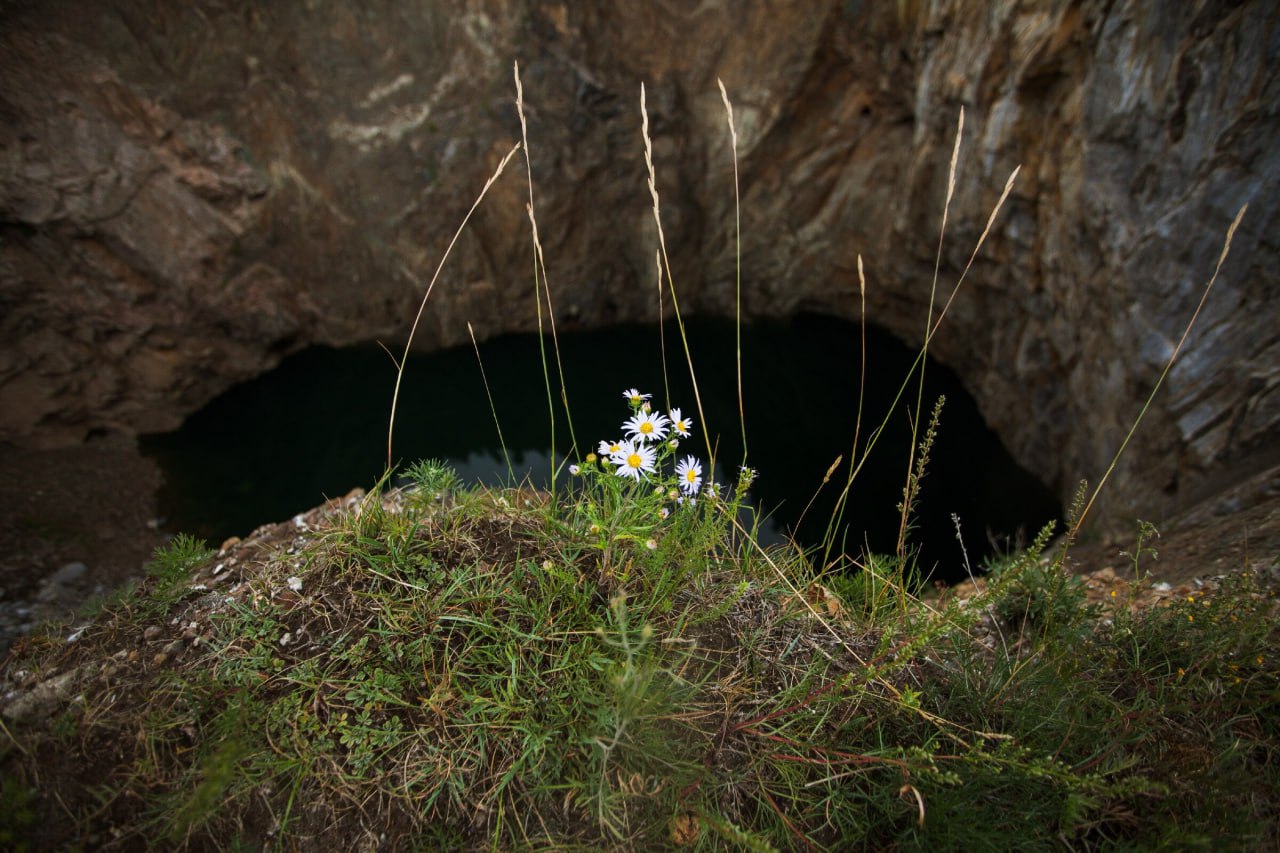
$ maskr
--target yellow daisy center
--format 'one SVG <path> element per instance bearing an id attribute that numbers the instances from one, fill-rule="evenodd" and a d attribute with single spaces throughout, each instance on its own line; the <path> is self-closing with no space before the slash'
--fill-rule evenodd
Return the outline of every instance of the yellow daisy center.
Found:
<path id="1" fill-rule="evenodd" d="M 640 424 L 639 429 L 640 433 L 647 434 L 652 433 L 653 429 L 653 424 L 647 421 Z"/>
<path id="2" fill-rule="evenodd" d="M 696 470 L 690 468 L 686 473 L 686 480 L 691 483 L 695 482 L 698 476 Z"/>
<path id="3" fill-rule="evenodd" d="M 637 453 L 632 453 L 627 458 L 627 463 L 630 468 L 641 468 L 643 460 L 641 455 Z"/>

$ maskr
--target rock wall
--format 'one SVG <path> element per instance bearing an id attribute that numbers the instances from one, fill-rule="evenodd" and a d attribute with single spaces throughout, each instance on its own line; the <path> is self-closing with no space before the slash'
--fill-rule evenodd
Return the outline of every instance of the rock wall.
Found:
<path id="1" fill-rule="evenodd" d="M 1022 173 L 930 351 L 958 370 L 1015 456 L 1067 497 L 1078 479 L 1102 474 L 1196 306 L 1237 208 L 1251 204 L 1226 265 L 1184 353 L 1122 462 L 1109 496 L 1116 508 L 1153 515 L 1198 498 L 1236 466 L 1255 467 L 1278 446 L 1278 260 L 1280 11 L 1271 3 L 1094 0 L 967 3 L 955 0 L 570 3 L 510 0 L 279 4 L 61 1 L 0 4 L 0 440 L 30 446 L 77 442 L 90 432 L 167 430 L 219 392 L 308 344 L 402 339 L 444 247 L 497 161 L 519 138 L 510 66 L 522 63 L 537 214 L 561 328 L 654 318 L 654 232 L 644 170 L 637 94 L 645 82 L 668 251 L 685 311 L 732 311 L 735 270 L 733 170 L 717 77 L 734 99 L 741 176 L 743 307 L 750 316 L 808 309 L 858 316 L 856 256 L 868 267 L 867 317 L 915 344 L 922 340 L 957 114 L 965 108 L 965 132 L 938 283 L 944 295 L 955 283 L 1012 168 Z M 535 325 L 523 160 L 516 159 L 478 212 L 435 289 L 418 342 L 427 348 L 465 341 L 467 320 L 482 337 Z"/>

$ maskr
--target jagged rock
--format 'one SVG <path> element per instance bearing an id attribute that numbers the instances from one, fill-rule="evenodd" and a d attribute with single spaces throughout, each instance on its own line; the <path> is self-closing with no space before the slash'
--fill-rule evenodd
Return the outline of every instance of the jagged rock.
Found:
<path id="1" fill-rule="evenodd" d="M 526 0 L 461 0 L 365 6 L 73 1 L 6 4 L 0 44 L 0 306 L 0 439 L 36 446 L 78 441 L 92 429 L 166 430 L 219 392 L 305 345 L 401 338 L 447 242 L 497 161 L 519 139 L 510 64 L 522 63 L 537 212 L 557 307 L 565 327 L 654 318 L 654 229 L 643 164 L 637 94 L 645 81 L 667 246 L 686 310 L 728 312 L 734 299 L 734 180 L 717 77 L 734 99 L 741 177 L 744 310 L 755 317 L 808 309 L 857 314 L 856 256 L 868 264 L 867 317 L 918 345 L 923 336 L 954 127 L 963 105 L 966 125 L 939 284 L 945 296 L 965 265 L 1009 173 L 1020 163 L 1020 178 L 930 352 L 957 369 L 1014 455 L 1067 498 L 1079 477 L 1100 478 L 1196 306 L 1237 208 L 1252 205 L 1198 326 L 1106 492 L 1117 508 L 1154 515 L 1200 498 L 1223 465 L 1249 465 L 1275 445 L 1280 419 L 1277 242 L 1280 15 L 1271 2 L 837 2 L 572 4 Z M 417 343 L 427 348 L 464 341 L 468 320 L 482 337 L 535 324 L 523 165 L 513 165 L 494 187 L 437 284 Z"/>

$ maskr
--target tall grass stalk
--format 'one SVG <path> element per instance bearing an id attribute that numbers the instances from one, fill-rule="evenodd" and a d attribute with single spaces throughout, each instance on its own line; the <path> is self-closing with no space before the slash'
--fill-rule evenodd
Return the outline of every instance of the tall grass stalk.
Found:
<path id="1" fill-rule="evenodd" d="M 656 181 L 656 172 L 654 167 L 644 83 L 640 89 L 640 101 L 645 162 L 648 175 L 648 186 L 653 203 L 652 210 L 657 231 L 662 262 L 661 267 L 670 290 L 673 310 L 677 323 L 689 372 L 709 461 L 708 481 L 714 481 L 716 461 L 711 442 L 711 430 L 706 418 L 682 315 L 679 308 L 677 295 L 671 271 L 660 214 L 660 201 Z"/>
<path id="2" fill-rule="evenodd" d="M 725 109 L 729 131 L 733 163 L 735 214 L 735 358 L 736 363 L 739 416 L 741 429 L 742 453 L 742 464 L 746 465 L 748 454 L 743 389 L 741 336 L 741 225 L 740 202 L 739 169 L 737 151 L 738 140 L 734 123 L 733 108 L 722 80 L 717 77 L 717 81 Z"/>
<path id="3" fill-rule="evenodd" d="M 861 454 L 852 459 L 845 486 L 833 512 L 834 521 L 829 526 L 829 531 L 823 547 L 830 550 L 835 530 L 842 520 L 842 514 L 847 505 L 847 497 L 855 481 L 897 408 L 917 369 L 923 373 L 928 343 L 937 332 L 961 288 L 1013 187 L 1021 167 L 1017 166 L 1011 173 L 963 269 L 936 318 L 932 318 L 932 306 L 936 303 L 932 294 L 930 300 L 930 321 L 925 337 L 925 343 L 918 352 L 880 422 L 871 432 Z M 915 451 L 920 405 L 912 416 L 912 450 L 910 454 L 911 465 L 907 470 L 908 487 L 915 468 Z M 958 160 L 958 153 L 963 123 L 962 118 L 958 124 L 956 144 L 953 149 L 952 168 L 946 201 L 948 206 L 952 197 L 955 165 Z M 905 542 L 907 519 L 905 510 L 900 521 L 900 532 L 897 550 L 901 568 L 905 568 Z M 944 211 L 943 224 L 945 228 L 946 215 Z M 904 500 L 904 508 L 910 503 Z"/>
<path id="4" fill-rule="evenodd" d="M 938 239 L 923 341 L 920 354 L 920 366 L 916 405 L 911 417 L 912 436 L 907 462 L 907 472 L 897 544 L 897 556 L 905 566 L 906 556 L 906 541 L 911 509 L 915 502 L 913 478 L 914 456 L 923 404 L 928 349 L 933 333 L 933 313 L 950 204 L 954 195 L 957 162 L 963 136 L 964 110 L 961 106 L 949 167 L 947 187 Z"/>
<path id="5" fill-rule="evenodd" d="M 392 441 L 398 402 L 405 365 L 428 300 L 444 266 L 458 239 L 489 190 L 496 181 L 521 146 L 517 142 L 502 159 L 483 187 L 452 237 L 435 270 L 421 301 L 405 345 L 403 353 L 397 363 L 397 371 L 390 411 L 387 440 L 387 451 L 386 470 L 392 470 Z"/>
<path id="6" fill-rule="evenodd" d="M 516 106 L 521 128 L 522 141 L 525 154 L 528 192 L 527 214 L 530 222 L 534 253 L 534 267 L 535 299 L 540 353 L 550 421 L 550 448 L 551 480 L 548 485 L 552 495 L 556 493 L 557 469 L 555 460 L 556 448 L 556 416 L 547 361 L 544 337 L 542 302 L 545 297 L 548 322 L 550 328 L 560 387 L 560 397 L 570 435 L 571 446 L 576 449 L 577 445 L 568 398 L 561 355 L 559 348 L 549 281 L 547 274 L 544 254 L 538 231 L 534 202 L 532 170 L 527 134 L 527 123 L 524 107 L 522 82 L 517 61 L 513 65 L 513 73 L 516 90 Z"/>
<path id="7" fill-rule="evenodd" d="M 1084 522 L 1090 510 L 1117 464 L 1180 353 L 1205 304 L 1229 252 L 1234 235 L 1248 208 L 1247 202 L 1238 211 L 1228 229 L 1220 255 L 1211 278 L 1203 290 L 1202 295 L 1177 344 L 1165 364 L 1161 373 L 1101 478 L 1070 529 L 1068 539 L 1074 539 Z"/>
<path id="8" fill-rule="evenodd" d="M 860 303 L 859 318 L 860 355 L 859 360 L 859 388 L 853 438 L 849 455 L 851 467 L 857 459 L 864 405 L 866 381 L 866 304 L 865 300 L 866 282 L 862 256 L 860 252 L 857 256 L 857 269 L 859 284 L 859 299 Z M 840 525 L 851 489 L 853 478 L 849 477 L 834 505 L 821 541 L 822 555 L 821 565 L 825 568 L 829 566 L 837 532 Z"/>

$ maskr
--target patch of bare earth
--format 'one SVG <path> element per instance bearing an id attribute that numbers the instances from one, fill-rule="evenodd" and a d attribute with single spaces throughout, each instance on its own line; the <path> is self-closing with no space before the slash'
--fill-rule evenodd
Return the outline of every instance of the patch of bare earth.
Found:
<path id="1" fill-rule="evenodd" d="M 0 657 L 15 639 L 44 621 L 69 617 L 89 598 L 116 588 L 141 573 L 141 569 L 166 536 L 156 528 L 156 492 L 161 482 L 161 472 L 153 461 L 141 455 L 129 439 L 93 441 L 80 446 L 50 450 L 30 450 L 0 443 Z"/>
<path id="2" fill-rule="evenodd" d="M 1159 535 L 1143 542 L 1144 554 L 1139 558 L 1136 587 L 1133 554 L 1137 545 L 1136 532 L 1127 540 L 1115 538 L 1093 543 L 1076 543 L 1068 552 L 1068 566 L 1084 580 L 1087 601 L 1108 606 L 1122 600 L 1135 610 L 1191 595 L 1212 594 L 1221 578 L 1241 570 L 1274 571 L 1280 561 L 1280 465 L 1261 471 L 1188 510 L 1156 525 Z M 975 583 L 967 581 L 946 591 L 946 595 L 968 598 L 975 594 Z M 985 588 L 985 579 L 977 579 L 977 589 Z"/>

